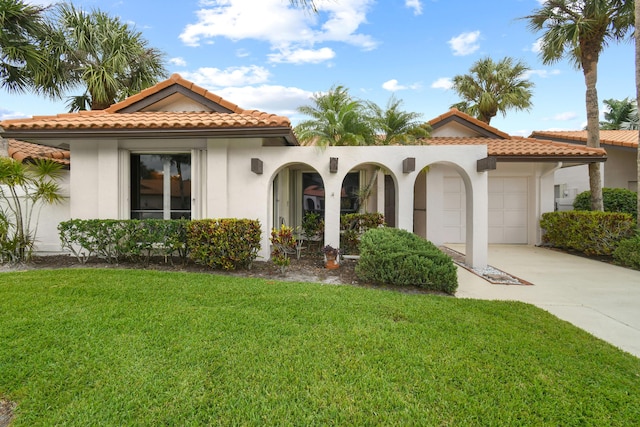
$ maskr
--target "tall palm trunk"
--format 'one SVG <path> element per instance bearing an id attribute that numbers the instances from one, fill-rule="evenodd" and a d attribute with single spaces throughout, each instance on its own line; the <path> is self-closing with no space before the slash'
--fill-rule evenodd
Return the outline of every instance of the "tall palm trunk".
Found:
<path id="1" fill-rule="evenodd" d="M 599 121 L 599 113 L 598 98 L 596 86 L 597 80 L 597 71 L 598 55 L 593 53 L 589 54 L 585 46 L 583 47 L 585 54 L 583 58 L 582 65 L 586 87 L 587 136 L 587 147 L 600 148 Z M 591 194 L 591 208 L 595 211 L 603 211 L 601 171 L 600 163 L 590 163 L 588 169 Z"/>
<path id="2" fill-rule="evenodd" d="M 636 76 L 636 94 L 638 105 L 640 105 L 640 30 L 636 24 L 635 30 L 635 54 Z M 638 228 L 640 231 L 640 128 L 639 126 L 638 135 L 637 162 L 637 180 L 636 184 L 637 198 L 637 214 Z M 635 22 L 640 24 L 640 1 L 635 1 Z"/>

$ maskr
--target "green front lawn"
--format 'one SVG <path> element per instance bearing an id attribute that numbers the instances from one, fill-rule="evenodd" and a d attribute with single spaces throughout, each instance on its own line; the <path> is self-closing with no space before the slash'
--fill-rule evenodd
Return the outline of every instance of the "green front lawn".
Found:
<path id="1" fill-rule="evenodd" d="M 535 307 L 521 303 L 477 301 L 427 295 L 414 295 L 346 286 L 287 283 L 202 274 L 122 270 L 71 269 L 0 274 L 0 397 L 18 402 L 13 426 L 64 425 L 579 425 L 634 425 L 640 418 L 640 361 Z"/>

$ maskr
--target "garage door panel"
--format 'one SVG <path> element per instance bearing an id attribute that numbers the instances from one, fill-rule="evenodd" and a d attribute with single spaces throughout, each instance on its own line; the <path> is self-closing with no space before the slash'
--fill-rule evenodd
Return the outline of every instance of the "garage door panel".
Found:
<path id="1" fill-rule="evenodd" d="M 521 211 L 526 210 L 527 202 L 527 195 L 520 193 L 514 193 L 510 194 L 505 194 L 503 198 L 504 204 L 504 208 L 508 210 L 514 210 Z"/>
<path id="2" fill-rule="evenodd" d="M 503 187 L 505 193 L 518 193 L 527 192 L 527 178 L 523 177 L 513 177 L 509 178 L 503 178 Z"/>
<path id="3" fill-rule="evenodd" d="M 508 227 L 526 227 L 527 223 L 527 219 L 525 215 L 518 211 L 505 211 L 502 216 L 503 220 L 503 226 Z"/>

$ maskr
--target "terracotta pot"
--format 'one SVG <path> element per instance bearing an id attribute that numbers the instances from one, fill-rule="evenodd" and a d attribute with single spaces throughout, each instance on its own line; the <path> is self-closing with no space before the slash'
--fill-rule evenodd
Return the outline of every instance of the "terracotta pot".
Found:
<path id="1" fill-rule="evenodd" d="M 339 268 L 339 264 L 336 260 L 335 258 L 331 259 L 327 259 L 327 260 L 325 263 L 325 267 L 328 269 L 335 269 Z"/>

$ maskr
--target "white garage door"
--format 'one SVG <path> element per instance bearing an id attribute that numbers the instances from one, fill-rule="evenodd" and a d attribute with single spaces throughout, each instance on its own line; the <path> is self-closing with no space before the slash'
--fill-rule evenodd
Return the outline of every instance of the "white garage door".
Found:
<path id="1" fill-rule="evenodd" d="M 523 244 L 528 243 L 527 235 L 528 213 L 528 181 L 526 177 L 490 177 L 488 181 L 489 201 L 489 243 L 500 243 Z M 464 243 L 466 230 L 465 225 L 466 214 L 464 185 L 460 177 L 444 177 L 443 223 L 445 243 Z"/>
<path id="2" fill-rule="evenodd" d="M 526 244 L 527 242 L 528 181 L 526 177 L 497 177 L 488 179 L 489 203 L 489 243 L 503 243 Z"/>

